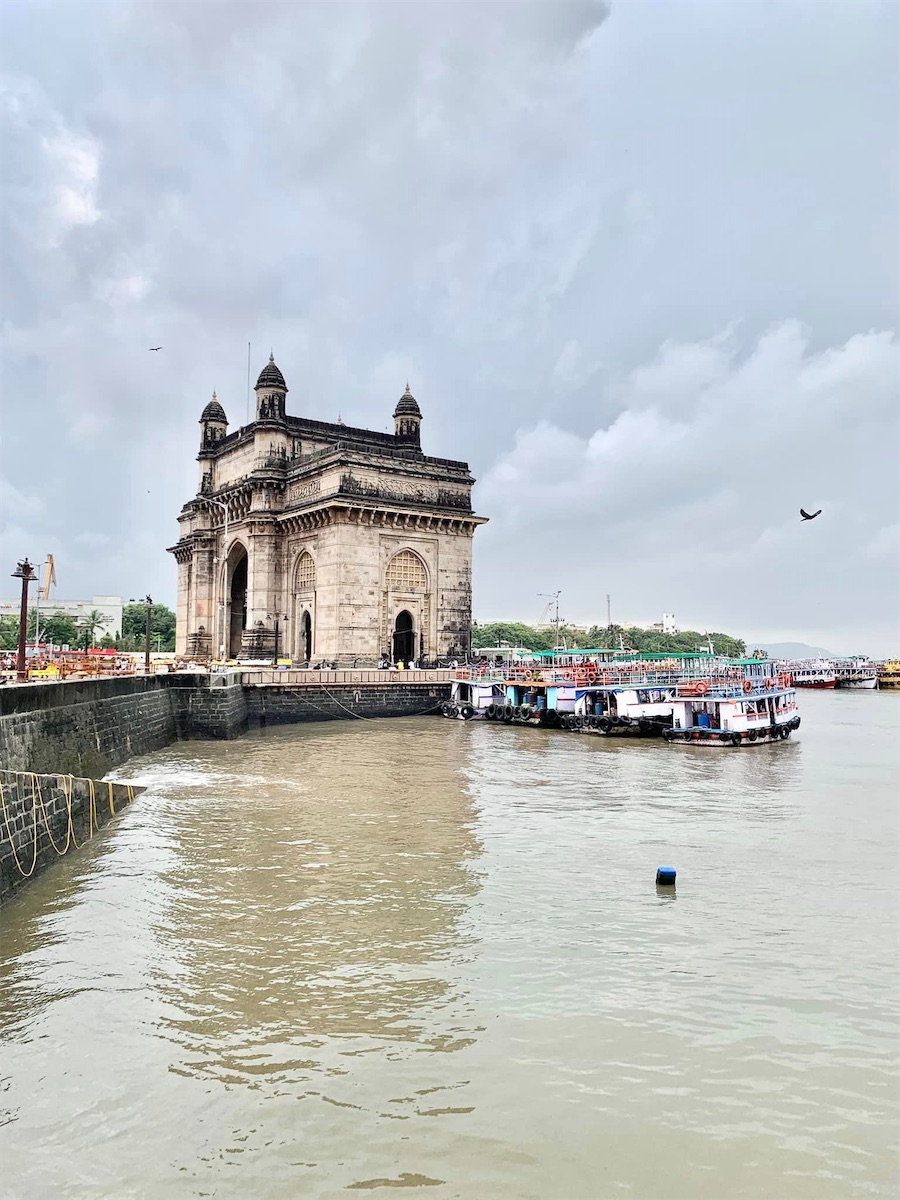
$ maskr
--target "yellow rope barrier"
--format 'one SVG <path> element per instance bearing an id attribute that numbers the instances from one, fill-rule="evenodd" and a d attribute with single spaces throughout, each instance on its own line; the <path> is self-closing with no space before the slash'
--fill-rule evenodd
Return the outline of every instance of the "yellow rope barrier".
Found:
<path id="1" fill-rule="evenodd" d="M 51 845 L 58 856 L 65 856 L 71 844 L 80 849 L 75 833 L 73 813 L 74 785 L 74 776 L 58 776 L 66 806 L 67 820 L 65 845 L 61 849 L 54 838 L 45 804 L 40 780 L 37 774 L 32 772 L 22 773 L 30 779 L 32 807 L 32 862 L 28 870 L 23 866 L 16 847 L 7 807 L 4 785 L 0 780 L 0 800 L 6 832 L 17 868 L 23 877 L 28 878 L 35 872 L 38 854 L 38 807 L 40 806 L 43 822 Z M 92 839 L 94 830 L 100 828 L 96 808 L 96 793 L 94 780 L 88 778 L 88 837 Z M 110 816 L 116 816 L 114 788 L 112 781 L 107 781 Z M 131 784 L 125 784 L 126 794 L 129 803 L 134 800 L 134 790 Z"/>
<path id="2" fill-rule="evenodd" d="M 96 817 L 96 802 L 94 781 L 88 778 L 89 798 L 88 806 L 89 824 L 89 836 L 92 840 L 94 827 L 99 828 Z"/>
<path id="3" fill-rule="evenodd" d="M 10 826 L 2 781 L 0 781 L 0 804 L 2 804 L 3 813 L 7 834 L 16 864 L 22 876 L 27 878 L 31 876 L 35 869 L 37 858 L 37 808 L 33 803 L 33 855 L 31 867 L 26 871 L 20 862 Z"/>
<path id="4" fill-rule="evenodd" d="M 53 836 L 43 797 L 40 781 L 35 773 L 30 773 L 33 806 L 39 801 L 43 818 L 44 825 L 51 845 L 58 856 L 63 856 L 68 850 L 71 840 L 71 816 L 68 823 L 66 833 L 66 841 L 64 847 L 60 849 Z"/>
<path id="5" fill-rule="evenodd" d="M 70 775 L 68 777 L 60 775 L 58 777 L 66 804 L 68 823 L 68 835 L 72 844 L 77 849 L 81 848 L 75 835 L 72 807 L 74 786 L 74 777 Z"/>

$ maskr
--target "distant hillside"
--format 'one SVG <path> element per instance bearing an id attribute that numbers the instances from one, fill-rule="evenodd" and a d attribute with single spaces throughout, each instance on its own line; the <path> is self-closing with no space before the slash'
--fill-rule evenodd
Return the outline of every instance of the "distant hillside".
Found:
<path id="1" fill-rule="evenodd" d="M 795 642 L 773 643 L 756 643 L 752 641 L 748 643 L 748 648 L 751 652 L 756 649 L 764 650 L 770 658 L 794 660 L 799 659 L 831 658 L 838 657 L 832 652 L 823 648 Z"/>

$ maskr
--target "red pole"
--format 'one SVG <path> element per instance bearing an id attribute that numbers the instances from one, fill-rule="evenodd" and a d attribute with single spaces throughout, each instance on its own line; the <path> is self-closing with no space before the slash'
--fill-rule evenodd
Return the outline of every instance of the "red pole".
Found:
<path id="1" fill-rule="evenodd" d="M 21 579 L 22 583 L 17 663 L 17 678 L 19 682 L 27 681 L 26 660 L 26 641 L 28 597 L 28 584 L 36 577 L 32 565 L 27 558 L 17 564 L 17 568 L 12 577 Z"/>

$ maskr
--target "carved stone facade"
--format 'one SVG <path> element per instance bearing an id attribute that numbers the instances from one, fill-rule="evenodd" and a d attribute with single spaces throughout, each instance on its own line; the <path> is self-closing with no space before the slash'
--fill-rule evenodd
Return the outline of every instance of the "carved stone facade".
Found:
<path id="1" fill-rule="evenodd" d="M 482 519 L 471 510 L 472 477 L 466 463 L 424 455 L 420 445 L 421 412 L 408 387 L 396 405 L 394 435 L 287 415 L 285 380 L 271 357 L 256 382 L 256 420 L 229 435 L 226 416 L 215 395 L 202 414 L 199 491 L 179 515 L 181 538 L 171 550 L 178 564 L 177 652 L 199 658 L 290 658 L 297 662 L 375 662 L 383 656 L 408 660 L 463 654 L 470 646 L 472 537 Z"/>

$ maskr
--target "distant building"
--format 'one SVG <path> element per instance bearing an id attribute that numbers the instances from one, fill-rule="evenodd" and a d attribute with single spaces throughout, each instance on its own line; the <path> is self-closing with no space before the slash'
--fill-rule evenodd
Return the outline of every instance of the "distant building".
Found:
<path id="1" fill-rule="evenodd" d="M 664 613 L 662 615 L 662 621 L 653 624 L 651 627 L 655 632 L 659 632 L 665 634 L 676 634 L 679 632 L 674 613 Z"/>
<path id="2" fill-rule="evenodd" d="M 82 620 L 92 611 L 98 612 L 105 620 L 104 625 L 96 630 L 95 635 L 97 641 L 107 635 L 114 638 L 121 636 L 123 612 L 123 597 L 107 595 L 96 595 L 90 600 L 66 600 L 54 598 L 40 601 L 40 612 L 41 618 L 52 615 L 63 615 L 77 622 Z M 0 601 L 0 616 L 13 616 L 18 620 L 20 612 L 20 598 L 13 600 L 5 599 Z M 37 604 L 33 587 L 29 597 L 29 612 L 33 612 Z"/>
<path id="3" fill-rule="evenodd" d="M 171 549 L 178 564 L 177 652 L 194 656 L 271 657 L 276 650 L 296 660 L 392 660 L 465 654 L 470 646 L 472 537 L 484 519 L 472 512 L 472 477 L 466 463 L 423 454 L 420 443 L 421 411 L 408 386 L 394 408 L 394 433 L 383 433 L 286 413 L 286 379 L 271 356 L 256 382 L 256 420 L 232 432 L 215 394 L 201 415 L 199 490 L 181 509 L 179 541 Z"/>

